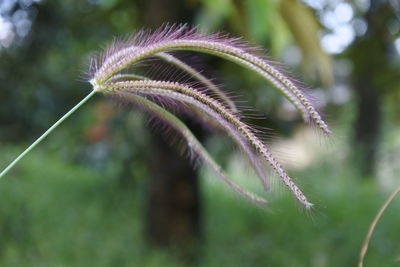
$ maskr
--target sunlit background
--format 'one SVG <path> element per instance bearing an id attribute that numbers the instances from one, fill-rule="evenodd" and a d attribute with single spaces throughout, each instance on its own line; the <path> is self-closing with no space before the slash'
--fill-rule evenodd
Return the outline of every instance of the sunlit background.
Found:
<path id="1" fill-rule="evenodd" d="M 247 119 L 249 123 L 265 127 L 266 141 L 291 175 L 315 204 L 315 210 L 306 213 L 266 167 L 271 180 L 271 192 L 264 192 L 240 151 L 220 132 L 192 122 L 190 117 L 182 117 L 214 157 L 234 180 L 268 199 L 267 206 L 256 206 L 241 198 L 216 180 L 215 174 L 203 166 L 189 161 L 178 138 L 134 106 L 98 95 L 86 104 L 0 181 L 0 266 L 222 266 L 355 266 L 368 226 L 384 200 L 400 183 L 400 2 L 396 0 L 303 0 L 259 0 L 245 1 L 223 0 L 68 0 L 64 1 L 36 0 L 0 0 L 0 161 L 2 169 L 28 145 L 90 91 L 88 67 L 90 58 L 117 37 L 128 37 L 143 27 L 154 29 L 167 22 L 190 24 L 205 32 L 225 32 L 261 46 L 272 59 L 284 64 L 283 68 L 302 83 L 335 132 L 331 137 L 322 136 L 312 127 L 305 125 L 293 106 L 256 75 L 218 58 L 192 53 L 183 53 L 182 58 L 219 84 L 243 107 L 253 107 L 263 119 Z M 377 226 L 365 260 L 365 266 L 400 266 L 400 206 L 398 198 L 391 205 Z M 167 75 L 173 71 L 161 69 Z"/>

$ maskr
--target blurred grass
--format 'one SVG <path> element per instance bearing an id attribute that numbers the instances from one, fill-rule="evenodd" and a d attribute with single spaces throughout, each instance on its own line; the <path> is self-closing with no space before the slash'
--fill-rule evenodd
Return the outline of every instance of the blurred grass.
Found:
<path id="1" fill-rule="evenodd" d="M 112 177 L 88 168 L 63 162 L 57 155 L 47 154 L 39 149 L 31 154 L 0 183 L 0 266 L 181 266 L 178 260 L 166 252 L 151 250 L 146 245 L 142 234 L 145 197 L 143 183 L 130 190 L 123 190 Z M 294 176 L 307 178 L 307 184 L 302 186 L 318 207 L 308 214 L 283 190 L 278 190 L 279 194 L 266 195 L 271 200 L 269 208 L 259 208 L 239 198 L 209 177 L 202 180 L 203 188 L 205 236 L 204 243 L 199 252 L 198 266 L 316 266 L 356 266 L 359 250 L 370 223 L 379 207 L 387 196 L 387 192 L 380 192 L 372 181 L 362 183 L 350 166 L 342 163 L 333 164 L 326 157 L 305 172 L 296 172 Z M 394 201 L 377 226 L 365 261 L 367 266 L 399 266 L 394 260 L 400 253 L 399 201 Z M 1 167 L 21 149 L 15 147 L 2 145 Z M 203 172 L 204 176 L 209 176 L 208 172 Z"/>

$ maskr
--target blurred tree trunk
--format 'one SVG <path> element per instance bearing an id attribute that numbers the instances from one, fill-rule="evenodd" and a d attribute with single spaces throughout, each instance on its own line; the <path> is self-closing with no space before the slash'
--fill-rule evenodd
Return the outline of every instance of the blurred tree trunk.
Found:
<path id="1" fill-rule="evenodd" d="M 198 177 L 197 173 L 187 157 L 179 155 L 176 149 L 166 142 L 160 135 L 154 134 L 152 138 L 153 150 L 149 162 L 151 178 L 149 183 L 147 212 L 146 217 L 146 233 L 148 241 L 153 245 L 161 247 L 168 247 L 177 248 L 179 252 L 184 259 L 193 260 L 195 257 L 195 246 L 201 235 L 201 208 L 199 194 Z M 145 25 L 155 28 L 167 22 L 174 22 L 181 18 L 184 21 L 188 21 L 192 18 L 190 10 L 185 10 L 185 6 L 178 0 L 167 1 L 161 0 L 148 0 L 142 2 L 143 6 L 143 20 Z"/>
<path id="2" fill-rule="evenodd" d="M 176 147 L 166 143 L 159 135 L 153 136 L 153 156 L 150 161 L 151 171 L 151 175 L 148 194 L 148 200 L 146 229 L 148 240 L 154 245 L 167 247 L 178 248 L 185 257 L 193 257 L 192 252 L 200 236 L 201 231 L 200 222 L 200 207 L 201 209 L 199 194 L 198 177 L 197 173 L 187 157 L 181 155 L 176 151 Z"/>
<path id="3" fill-rule="evenodd" d="M 357 113 L 354 136 L 355 150 L 356 159 L 359 164 L 360 170 L 365 177 L 372 177 L 375 173 L 377 152 L 379 143 L 382 114 L 381 106 L 384 89 L 384 78 L 388 70 L 388 60 L 389 49 L 391 45 L 391 38 L 387 28 L 387 22 L 393 11 L 386 1 L 372 1 L 370 8 L 365 17 L 368 25 L 368 29 L 366 35 L 361 37 L 355 41 L 351 51 L 351 57 L 354 63 L 354 72 L 353 81 L 355 92 L 358 98 Z"/>

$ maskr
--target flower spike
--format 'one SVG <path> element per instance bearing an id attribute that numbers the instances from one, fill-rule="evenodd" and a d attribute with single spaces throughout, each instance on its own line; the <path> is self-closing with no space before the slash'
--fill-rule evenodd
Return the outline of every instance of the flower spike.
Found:
<path id="1" fill-rule="evenodd" d="M 239 39 L 220 34 L 203 34 L 186 25 L 166 25 L 157 30 L 151 31 L 142 30 L 126 42 L 114 41 L 99 57 L 91 59 L 90 66 L 91 76 L 89 81 L 93 87 L 93 91 L 60 119 L 0 173 L 0 178 L 4 176 L 14 165 L 83 104 L 96 93 L 116 96 L 140 106 L 147 111 L 153 114 L 177 131 L 186 142 L 191 151 L 217 174 L 220 179 L 232 189 L 242 196 L 256 203 L 265 203 L 266 200 L 244 189 L 229 179 L 222 169 L 213 159 L 189 129 L 182 121 L 169 111 L 164 103 L 172 103 L 179 107 L 184 105 L 186 111 L 224 130 L 249 159 L 263 186 L 267 190 L 269 185 L 264 169 L 264 164 L 269 165 L 298 201 L 309 210 L 313 206 L 270 151 L 268 146 L 257 136 L 258 131 L 254 129 L 243 121 L 235 104 L 224 92 L 209 79 L 200 73 L 191 66 L 174 56 L 171 52 L 186 50 L 214 55 L 237 64 L 259 75 L 271 84 L 274 88 L 294 105 L 306 122 L 316 125 L 324 134 L 331 134 L 330 129 L 301 88 L 264 56 L 260 54 L 260 49 L 251 46 Z M 135 66 L 150 57 L 155 57 L 176 67 L 187 74 L 208 90 L 207 94 L 196 85 L 160 80 L 155 80 L 135 73 Z"/>

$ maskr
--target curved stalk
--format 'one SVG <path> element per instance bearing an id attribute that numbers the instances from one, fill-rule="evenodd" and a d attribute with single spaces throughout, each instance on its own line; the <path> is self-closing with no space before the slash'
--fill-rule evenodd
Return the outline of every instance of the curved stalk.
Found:
<path id="1" fill-rule="evenodd" d="M 224 57 L 226 54 L 230 60 L 248 68 L 250 65 L 243 65 L 243 61 L 247 62 L 259 68 L 274 78 L 275 81 L 283 86 L 274 87 L 286 96 L 288 93 L 281 90 L 282 87 L 287 88 L 308 112 L 310 119 L 324 132 L 328 134 L 332 132 L 313 106 L 304 95 L 302 91 L 298 88 L 283 74 L 264 60 L 245 51 L 236 47 L 220 42 L 205 40 L 181 39 L 162 41 L 145 47 L 138 47 L 134 46 L 123 49 L 118 52 L 113 54 L 106 59 L 97 71 L 93 80 L 97 85 L 105 82 L 113 75 L 119 72 L 130 65 L 144 58 L 161 52 L 175 50 L 188 50 L 202 52 Z M 294 101 L 290 97 L 289 101 Z M 292 102 L 297 107 L 296 103 Z M 268 76 L 262 76 L 265 78 Z"/>
<path id="2" fill-rule="evenodd" d="M 314 205 L 309 202 L 303 193 L 292 180 L 280 164 L 273 156 L 264 143 L 259 139 L 258 139 L 249 126 L 244 123 L 235 115 L 225 108 L 222 104 L 202 93 L 197 91 L 191 87 L 172 82 L 154 81 L 129 81 L 125 82 L 117 82 L 104 84 L 98 89 L 108 93 L 131 92 L 134 94 L 144 94 L 162 96 L 192 104 L 203 110 L 207 113 L 219 119 L 219 121 L 225 121 L 229 124 L 233 125 L 240 134 L 242 134 L 248 141 L 264 158 L 278 175 L 286 186 L 290 189 L 298 201 L 304 205 L 308 209 Z M 226 129 L 229 131 L 232 129 Z"/>
<path id="3" fill-rule="evenodd" d="M 237 114 L 238 110 L 234 102 L 221 90 L 212 81 L 190 66 L 181 60 L 177 58 L 176 57 L 164 52 L 160 52 L 154 56 L 158 57 L 163 60 L 174 65 L 187 73 L 192 77 L 196 79 L 209 89 L 212 92 L 221 99 L 222 102 L 226 103 L 231 110 Z"/>
<path id="4" fill-rule="evenodd" d="M 246 190 L 232 181 L 226 174 L 222 169 L 213 159 L 203 146 L 184 123 L 174 115 L 166 110 L 155 103 L 143 97 L 129 93 L 123 92 L 118 92 L 123 98 L 140 105 L 149 111 L 156 114 L 159 118 L 163 120 L 176 130 L 185 138 L 189 148 L 193 150 L 200 158 L 205 164 L 215 172 L 222 182 L 226 184 L 232 189 L 247 199 L 257 204 L 262 204 L 266 203 L 266 200 Z"/>
<path id="5" fill-rule="evenodd" d="M 251 164 L 259 178 L 265 190 L 268 191 L 269 189 L 269 183 L 261 163 L 257 155 L 255 155 L 251 148 L 248 145 L 247 141 L 241 135 L 235 134 L 235 131 L 231 129 L 231 131 L 227 131 L 227 133 L 232 135 L 233 139 L 236 143 L 242 150 L 243 152 L 248 158 Z M 133 74 L 118 74 L 110 78 L 109 82 L 133 81 L 142 80 L 149 80 L 149 78 L 144 76 Z M 203 110 L 198 110 L 195 106 L 191 105 L 190 107 L 192 111 L 198 113 L 200 117 L 200 112 Z M 215 120 L 211 121 L 217 124 L 214 126 L 221 127 L 221 122 L 213 121 Z M 226 130 L 228 126 L 222 126 L 222 128 Z"/>
<path id="6" fill-rule="evenodd" d="M 216 85 L 209 79 L 193 68 L 189 65 L 174 56 L 164 52 L 161 52 L 153 55 L 166 62 L 175 66 L 188 74 L 193 78 L 198 80 L 201 83 L 208 89 L 218 97 L 220 98 L 222 102 L 226 104 L 233 112 L 237 113 L 238 110 L 235 104 L 226 94 L 226 93 L 219 89 L 217 85 Z M 149 78 L 145 76 L 133 74 L 117 74 L 112 77 L 107 81 L 113 81 L 117 79 L 123 79 L 144 80 L 149 80 Z"/>
<path id="7" fill-rule="evenodd" d="M 375 228 L 378 222 L 389 205 L 393 200 L 396 196 L 398 194 L 400 194 L 400 187 L 397 187 L 390 195 L 385 202 L 381 207 L 375 217 L 371 223 L 364 241 L 362 247 L 360 251 L 358 267 L 363 267 L 365 255 L 366 255 L 371 238 Z"/>

